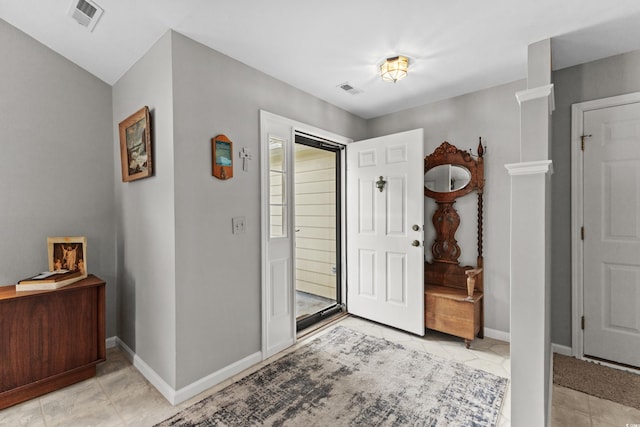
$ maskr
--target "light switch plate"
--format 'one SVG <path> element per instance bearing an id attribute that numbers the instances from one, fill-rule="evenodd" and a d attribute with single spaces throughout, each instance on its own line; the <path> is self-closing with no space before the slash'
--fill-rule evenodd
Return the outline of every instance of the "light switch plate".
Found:
<path id="1" fill-rule="evenodd" d="M 243 216 L 239 216 L 241 217 L 233 217 L 232 220 L 232 224 L 233 234 L 238 234 L 245 233 L 246 231 L 245 217 Z"/>

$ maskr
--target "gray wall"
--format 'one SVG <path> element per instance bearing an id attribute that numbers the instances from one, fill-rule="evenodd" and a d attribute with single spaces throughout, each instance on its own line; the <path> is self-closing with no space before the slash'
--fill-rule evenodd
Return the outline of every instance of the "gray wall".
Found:
<path id="1" fill-rule="evenodd" d="M 552 177 L 552 307 L 552 342 L 571 347 L 571 166 L 571 104 L 640 91 L 640 50 L 556 71 L 553 74 L 556 108 L 553 117 L 551 156 L 555 172 Z"/>
<path id="2" fill-rule="evenodd" d="M 355 139 L 363 139 L 366 133 L 366 121 L 357 117 L 178 34 L 173 32 L 173 67 L 175 150 L 177 356 L 177 388 L 181 387 L 261 350 L 260 226 L 259 109 L 265 110 Z M 234 178 L 223 182 L 211 176 L 211 138 L 223 133 L 233 141 Z M 247 233 L 232 235 L 231 221 L 234 216 L 246 216 Z M 244 172 L 236 153 L 244 147 L 248 148 L 253 155 L 248 172 Z"/>
<path id="3" fill-rule="evenodd" d="M 485 286 L 485 327 L 505 332 L 509 332 L 509 263 L 510 251 L 509 234 L 510 178 L 503 164 L 520 161 L 520 112 L 515 93 L 526 88 L 526 82 L 522 80 L 369 120 L 368 136 L 373 137 L 423 127 L 425 137 L 424 146 L 426 156 L 445 140 L 463 150 L 472 148 L 475 154 L 479 137 L 481 135 L 487 147 L 485 158 L 484 230 Z M 456 237 L 462 249 L 461 263 L 474 265 L 477 256 L 476 243 L 476 197 L 468 196 L 457 201 L 456 205 L 462 220 Z M 425 213 L 425 240 L 428 249 L 434 237 L 431 219 L 434 210 L 433 203 L 427 199 Z"/>
<path id="4" fill-rule="evenodd" d="M 87 235 L 89 271 L 107 280 L 107 336 L 118 335 L 173 386 L 181 386 L 260 349 L 258 110 L 263 109 L 356 139 L 418 128 L 425 129 L 425 155 L 445 139 L 463 149 L 476 148 L 478 135 L 487 141 L 485 211 L 486 327 L 509 331 L 508 212 L 509 177 L 502 164 L 519 161 L 519 115 L 514 93 L 525 88 L 524 80 L 377 118 L 367 122 L 177 34 L 167 34 L 112 88 L 0 19 L 0 46 L 4 55 L 0 68 L 0 140 L 4 151 L 0 159 L 0 235 L 6 244 L 0 247 L 0 284 L 7 285 L 46 268 L 46 237 L 54 235 Z M 556 106 L 553 117 L 552 236 L 552 342 L 571 346 L 570 167 L 570 104 L 640 90 L 640 52 L 633 52 L 553 72 Z M 153 113 L 156 176 L 125 185 L 120 178 L 118 123 L 144 105 L 149 105 Z M 210 138 L 223 132 L 233 140 L 235 151 L 246 146 L 254 154 L 249 173 L 237 169 L 233 180 L 223 182 L 210 177 Z M 231 217 L 247 217 L 247 235 L 231 235 Z M 461 230 L 463 248 L 475 248 L 474 231 L 464 221 Z M 459 201 L 464 217 L 475 215 L 475 200 Z M 462 262 L 474 263 L 475 251 L 463 251 Z M 206 366 L 200 363 L 204 355 L 212 359 Z M 120 286 L 116 292 L 116 262 Z M 424 224 L 430 224 L 430 209 Z"/>
<path id="5" fill-rule="evenodd" d="M 48 269 L 46 240 L 48 236 L 87 236 L 87 265 L 89 273 L 95 274 L 107 282 L 107 337 L 116 334 L 115 302 L 116 298 L 112 134 L 111 87 L 5 22 L 0 20 L 0 132 L 0 204 L 0 285 L 10 285 L 21 279 Z"/>
<path id="6" fill-rule="evenodd" d="M 117 82 L 113 89 L 114 157 L 118 236 L 118 258 L 120 285 L 120 318 L 119 337 L 174 389 L 178 389 L 261 350 L 260 279 L 260 231 L 259 110 L 263 109 L 345 135 L 363 139 L 367 130 L 365 121 L 176 33 L 169 32 Z M 125 184 L 120 181 L 117 123 L 146 104 L 151 108 L 154 123 L 155 177 Z M 246 146 L 253 154 L 249 172 L 243 172 L 237 157 L 233 180 L 219 181 L 211 176 L 211 137 L 225 133 L 234 143 L 234 154 Z M 235 216 L 246 216 L 247 232 L 242 235 L 231 235 L 231 218 Z"/>
<path id="7" fill-rule="evenodd" d="M 5 243 L 0 249 L 0 284 L 7 285 L 47 268 L 46 236 L 87 235 L 89 271 L 107 280 L 107 337 L 116 335 L 175 390 L 261 349 L 260 285 L 260 235 L 259 112 L 260 108 L 358 140 L 366 137 L 366 121 L 177 34 L 168 31 L 112 88 L 0 19 L 0 44 L 4 58 L 0 65 L 0 134 L 4 153 L 0 158 L 0 235 Z M 118 123 L 145 105 L 151 109 L 155 176 L 130 183 L 121 182 Z M 246 146 L 253 154 L 249 172 L 243 172 L 238 162 L 233 180 L 223 182 L 211 177 L 210 139 L 218 133 L 226 133 L 234 143 L 234 153 Z M 238 236 L 231 235 L 231 217 L 246 216 L 248 233 Z"/>
<path id="8" fill-rule="evenodd" d="M 111 155 L 117 207 L 117 236 L 119 288 L 119 318 L 118 336 L 170 386 L 175 387 L 176 355 L 176 326 L 175 303 L 176 293 L 175 242 L 174 159 L 171 34 L 167 32 L 113 87 L 113 134 Z M 145 106 L 149 107 L 151 114 L 154 176 L 127 183 L 121 182 L 121 174 L 118 123 Z"/>

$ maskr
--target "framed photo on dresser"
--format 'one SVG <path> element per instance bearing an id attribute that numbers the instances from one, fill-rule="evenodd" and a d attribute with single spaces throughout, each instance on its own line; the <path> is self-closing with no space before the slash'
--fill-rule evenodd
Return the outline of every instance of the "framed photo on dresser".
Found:
<path id="1" fill-rule="evenodd" d="M 86 253 L 87 245 L 87 241 L 86 237 L 47 237 L 48 251 L 48 267 L 49 271 L 57 271 L 61 270 L 76 271 L 80 271 L 83 277 L 87 277 L 87 258 Z"/>

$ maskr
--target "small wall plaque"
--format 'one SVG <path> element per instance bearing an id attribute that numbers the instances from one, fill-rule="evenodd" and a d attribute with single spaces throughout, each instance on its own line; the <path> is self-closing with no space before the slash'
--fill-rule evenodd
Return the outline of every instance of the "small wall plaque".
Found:
<path id="1" fill-rule="evenodd" d="M 233 177 L 233 151 L 232 142 L 226 136 L 221 134 L 212 139 L 212 175 L 217 178 L 222 180 L 226 180 Z"/>

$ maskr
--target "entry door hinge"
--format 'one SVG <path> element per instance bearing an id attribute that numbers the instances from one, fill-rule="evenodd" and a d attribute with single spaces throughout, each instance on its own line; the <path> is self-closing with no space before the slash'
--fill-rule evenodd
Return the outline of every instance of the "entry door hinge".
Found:
<path id="1" fill-rule="evenodd" d="M 582 226 L 581 229 L 581 240 L 584 240 L 584 226 Z"/>
<path id="2" fill-rule="evenodd" d="M 583 135 L 579 138 L 581 138 L 581 150 L 584 151 L 585 145 L 585 138 L 589 138 L 593 136 L 590 134 L 588 135 Z"/>
<path id="3" fill-rule="evenodd" d="M 585 328 L 585 318 L 583 315 L 581 318 L 581 329 L 584 330 Z"/>

